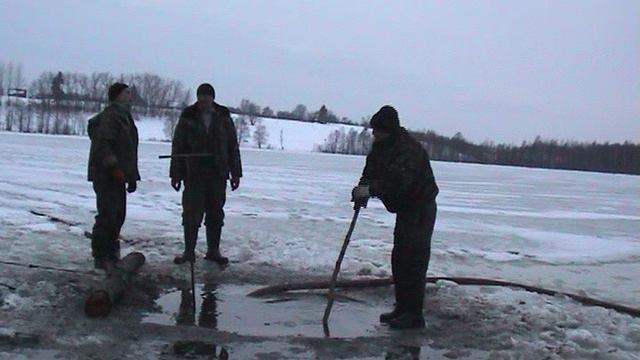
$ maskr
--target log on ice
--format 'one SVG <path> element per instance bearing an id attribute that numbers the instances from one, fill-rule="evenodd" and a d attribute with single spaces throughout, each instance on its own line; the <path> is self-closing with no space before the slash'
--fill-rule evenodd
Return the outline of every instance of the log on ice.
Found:
<path id="1" fill-rule="evenodd" d="M 94 317 L 104 317 L 109 315 L 113 306 L 122 295 L 128 286 L 133 275 L 138 271 L 145 261 L 144 255 L 138 252 L 133 252 L 121 259 L 111 271 L 109 271 L 105 280 L 100 287 L 92 292 L 85 303 L 85 312 L 87 316 Z"/>
<path id="2" fill-rule="evenodd" d="M 584 296 L 507 281 L 482 278 L 458 277 L 427 277 L 425 282 L 432 283 L 439 281 L 450 281 L 462 285 L 493 286 L 497 286 L 517 288 L 536 293 L 552 296 L 565 296 L 584 305 L 591 306 L 597 306 L 623 313 L 636 317 L 640 317 L 640 309 L 614 303 L 591 298 Z M 288 283 L 265 287 L 257 290 L 247 295 L 254 297 L 266 296 L 288 291 L 323 289 L 327 289 L 330 285 L 329 281 L 315 281 L 317 282 L 295 283 Z M 365 288 L 389 286 L 393 284 L 392 278 L 378 278 L 374 279 L 340 280 L 336 282 L 336 288 Z"/>

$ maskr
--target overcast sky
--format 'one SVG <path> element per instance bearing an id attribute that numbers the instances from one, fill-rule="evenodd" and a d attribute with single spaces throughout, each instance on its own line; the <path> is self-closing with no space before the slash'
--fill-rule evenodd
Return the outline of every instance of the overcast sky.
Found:
<path id="1" fill-rule="evenodd" d="M 536 137 L 590 141 L 640 141 L 640 0 L 582 1 L 297 1 L 185 1 L 167 0 L 145 1 L 57 1 L 0 0 L 0 62 L 21 62 L 30 81 L 43 71 L 108 72 L 116 73 L 149 72 L 181 80 L 191 88 L 206 80 L 215 86 L 219 103 L 237 106 L 243 97 L 278 110 L 291 110 L 299 102 L 314 110 L 324 104 L 339 115 L 358 120 L 375 112 L 382 104 L 392 104 L 398 109 L 403 125 L 412 129 L 431 129 L 450 137 L 459 131 L 469 140 L 517 143 Z"/>

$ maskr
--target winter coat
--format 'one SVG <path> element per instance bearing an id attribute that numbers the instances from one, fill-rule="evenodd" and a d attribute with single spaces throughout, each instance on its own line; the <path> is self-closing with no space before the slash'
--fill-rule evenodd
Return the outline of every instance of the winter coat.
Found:
<path id="1" fill-rule="evenodd" d="M 184 109 L 175 128 L 172 144 L 172 155 L 185 154 L 211 154 L 211 157 L 172 157 L 170 168 L 170 178 L 185 180 L 205 174 L 212 174 L 226 179 L 230 176 L 237 179 L 242 176 L 241 160 L 235 127 L 230 115 L 228 108 L 215 103 L 211 123 L 208 132 L 201 118 L 200 110 L 197 103 Z"/>
<path id="2" fill-rule="evenodd" d="M 439 192 L 430 163 L 429 155 L 422 145 L 409 134 L 404 128 L 400 128 L 398 134 L 382 142 L 375 142 L 371 151 L 367 157 L 360 184 L 370 186 L 370 195 L 379 198 L 383 203 L 388 211 L 394 213 L 414 210 L 427 203 L 434 200 Z"/>
<path id="3" fill-rule="evenodd" d="M 113 102 L 97 115 L 88 121 L 88 132 L 91 142 L 88 166 L 88 181 L 110 181 L 113 170 L 118 169 L 122 170 L 128 183 L 140 180 L 138 168 L 138 131 L 128 107 L 123 104 Z"/>

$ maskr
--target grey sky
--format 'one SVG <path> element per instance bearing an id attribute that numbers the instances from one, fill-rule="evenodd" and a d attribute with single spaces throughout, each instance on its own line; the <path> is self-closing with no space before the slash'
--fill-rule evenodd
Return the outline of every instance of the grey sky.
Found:
<path id="1" fill-rule="evenodd" d="M 0 61 L 21 61 L 30 80 L 45 70 L 125 73 L 146 71 L 181 80 L 191 88 L 203 81 L 213 82 L 220 102 L 236 106 L 243 97 L 279 110 L 290 110 L 300 102 L 315 110 L 324 104 L 340 115 L 359 120 L 388 102 L 397 107 L 404 125 L 412 129 L 432 129 L 449 137 L 459 131 L 472 141 L 518 142 L 540 135 L 545 138 L 608 141 L 640 140 L 640 1 L 223 1 L 54 1 L 0 0 Z"/>

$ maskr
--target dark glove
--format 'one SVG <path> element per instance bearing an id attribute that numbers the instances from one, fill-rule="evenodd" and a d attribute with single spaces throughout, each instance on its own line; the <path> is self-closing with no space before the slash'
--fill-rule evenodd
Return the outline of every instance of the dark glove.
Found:
<path id="1" fill-rule="evenodd" d="M 136 191 L 137 187 L 137 182 L 133 181 L 135 182 L 129 182 L 127 185 L 127 189 L 126 189 L 128 193 L 134 193 Z"/>
<path id="2" fill-rule="evenodd" d="M 125 181 L 125 176 L 124 172 L 120 169 L 118 168 L 114 168 L 111 172 L 112 179 L 116 182 L 119 183 L 124 183 Z"/>
<path id="3" fill-rule="evenodd" d="M 171 178 L 171 185 L 177 193 L 180 189 L 181 187 L 181 184 L 182 180 L 178 178 Z"/>
<path id="4" fill-rule="evenodd" d="M 234 191 L 239 188 L 240 182 L 240 178 L 238 177 L 232 177 L 230 181 L 232 191 Z"/>
<path id="5" fill-rule="evenodd" d="M 370 198 L 370 190 L 369 185 L 359 185 L 354 187 L 352 191 L 352 197 L 351 201 L 354 202 L 354 209 L 358 207 L 362 207 L 366 208 L 368 203 L 368 199 Z"/>

